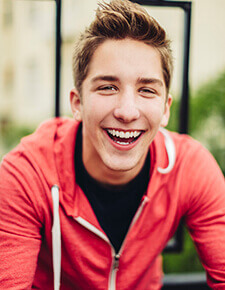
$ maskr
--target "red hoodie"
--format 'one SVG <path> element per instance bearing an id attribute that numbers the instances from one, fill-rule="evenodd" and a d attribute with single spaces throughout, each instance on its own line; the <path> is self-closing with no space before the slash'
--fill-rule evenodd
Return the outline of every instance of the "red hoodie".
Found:
<path id="1" fill-rule="evenodd" d="M 106 235 L 101 228 L 85 195 L 76 183 L 74 167 L 74 151 L 78 126 L 74 120 L 58 118 L 43 123 L 35 133 L 22 139 L 21 144 L 4 158 L 0 170 L 0 289 L 53 289 L 53 282 L 57 290 L 57 279 L 61 284 L 61 289 L 160 289 L 162 276 L 160 253 L 175 232 L 181 218 L 184 217 L 206 271 L 209 285 L 215 289 L 225 289 L 225 189 L 223 176 L 212 156 L 197 142 L 187 136 L 165 131 L 158 133 L 150 147 L 151 164 L 150 179 L 147 191 L 129 229 L 128 233 L 117 256 Z M 53 219 L 55 225 L 53 229 L 53 248 L 55 248 L 55 263 L 53 276 L 52 237 Z M 54 201 L 54 218 L 52 194 Z M 59 202 L 56 201 L 59 193 Z"/>

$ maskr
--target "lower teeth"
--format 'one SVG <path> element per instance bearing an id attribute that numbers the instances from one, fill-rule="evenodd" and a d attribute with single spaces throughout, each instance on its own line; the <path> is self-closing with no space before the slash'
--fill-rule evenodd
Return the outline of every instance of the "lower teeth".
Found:
<path id="1" fill-rule="evenodd" d="M 131 143 L 127 142 L 123 142 L 117 141 L 115 142 L 121 145 L 129 145 Z"/>

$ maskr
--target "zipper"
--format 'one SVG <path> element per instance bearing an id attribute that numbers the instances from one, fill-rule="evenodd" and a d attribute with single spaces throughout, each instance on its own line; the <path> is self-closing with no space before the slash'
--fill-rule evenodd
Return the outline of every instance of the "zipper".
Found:
<path id="1" fill-rule="evenodd" d="M 138 219 L 144 207 L 148 200 L 148 196 L 145 196 L 136 213 L 132 221 L 125 237 L 123 241 L 120 249 L 118 253 L 117 254 L 115 250 L 107 236 L 99 230 L 94 226 L 85 220 L 81 217 L 78 217 L 74 218 L 76 221 L 105 241 L 108 243 L 111 248 L 112 256 L 112 263 L 110 272 L 109 277 L 109 284 L 108 289 L 111 290 L 116 290 L 116 276 L 117 272 L 119 269 L 119 260 L 121 256 L 122 250 L 123 252 L 124 243 L 129 232 L 131 228 Z"/>
<path id="2" fill-rule="evenodd" d="M 105 241 L 109 244 L 112 254 L 112 264 L 110 272 L 109 279 L 108 289 L 111 290 L 115 290 L 116 273 L 118 269 L 119 263 L 119 254 L 116 254 L 116 252 L 110 241 L 106 235 L 90 223 L 81 217 L 74 217 L 75 220 L 80 224 L 90 231 L 92 232 Z"/>
<path id="3" fill-rule="evenodd" d="M 109 277 L 109 285 L 108 289 L 111 290 L 116 290 L 116 274 L 119 268 L 119 262 L 120 254 L 115 254 L 115 249 L 112 256 L 113 256 L 111 271 Z"/>

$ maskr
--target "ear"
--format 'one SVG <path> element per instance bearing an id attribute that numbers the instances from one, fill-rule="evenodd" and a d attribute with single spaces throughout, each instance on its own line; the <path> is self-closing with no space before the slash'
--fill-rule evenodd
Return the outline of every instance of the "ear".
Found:
<path id="1" fill-rule="evenodd" d="M 72 113 L 76 121 L 80 122 L 82 121 L 81 106 L 82 106 L 81 103 L 80 95 L 77 89 L 76 90 L 75 88 L 70 91 L 70 102 Z"/>
<path id="2" fill-rule="evenodd" d="M 170 113 L 170 109 L 172 102 L 172 96 L 169 94 L 166 102 L 165 105 L 164 113 L 162 118 L 160 126 L 161 125 L 162 127 L 166 127 L 169 121 Z"/>

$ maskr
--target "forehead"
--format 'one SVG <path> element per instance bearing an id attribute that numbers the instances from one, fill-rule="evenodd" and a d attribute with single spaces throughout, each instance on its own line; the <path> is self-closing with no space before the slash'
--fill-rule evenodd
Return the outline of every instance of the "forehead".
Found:
<path id="1" fill-rule="evenodd" d="M 125 39 L 121 40 L 107 40 L 100 45 L 95 51 L 89 64 L 88 73 L 86 79 L 98 77 L 96 76 L 101 75 L 113 75 L 117 76 L 120 80 L 131 80 L 143 78 L 156 78 L 160 79 L 164 82 L 163 78 L 163 74 L 160 54 L 157 49 L 140 41 L 129 39 Z"/>

